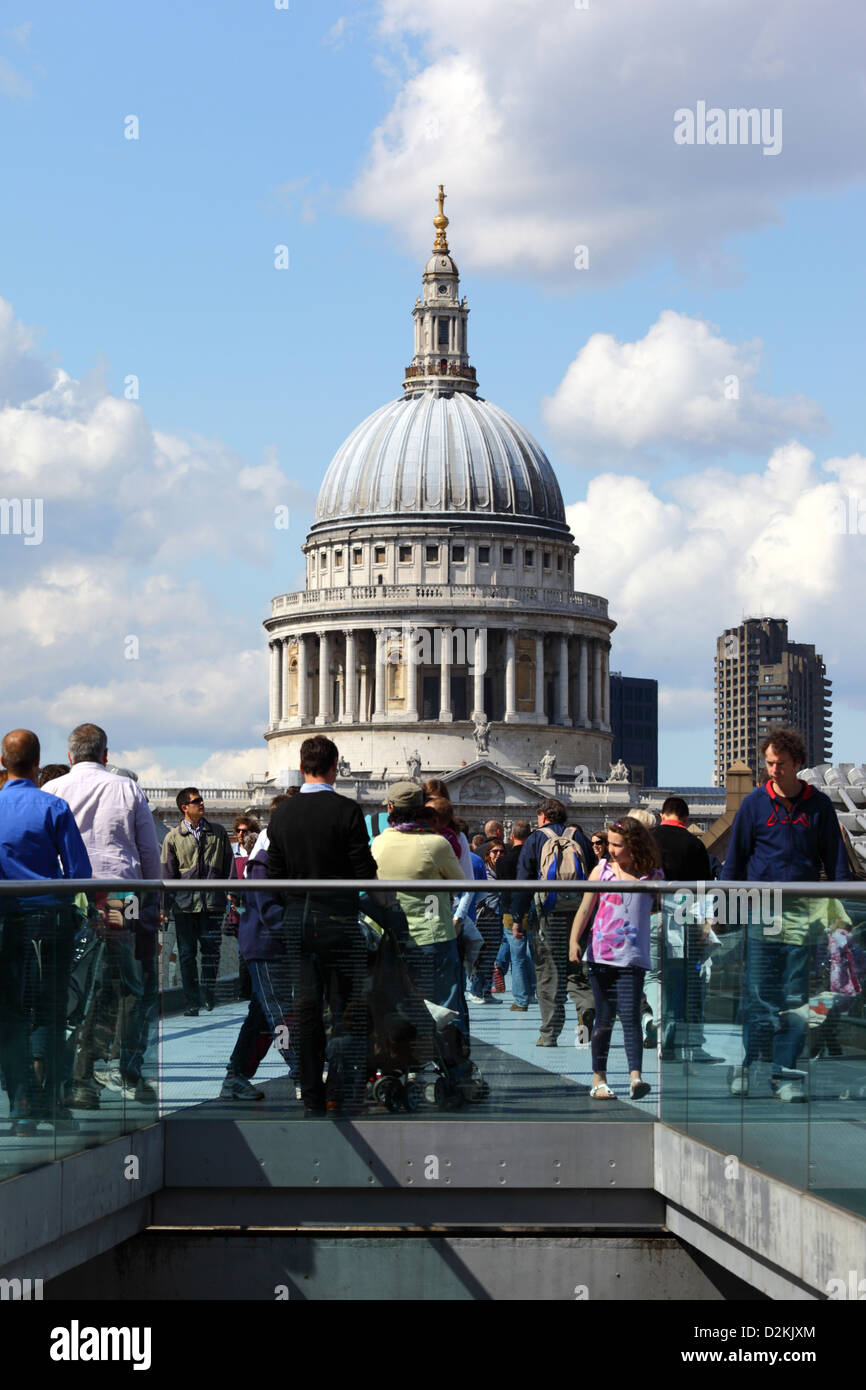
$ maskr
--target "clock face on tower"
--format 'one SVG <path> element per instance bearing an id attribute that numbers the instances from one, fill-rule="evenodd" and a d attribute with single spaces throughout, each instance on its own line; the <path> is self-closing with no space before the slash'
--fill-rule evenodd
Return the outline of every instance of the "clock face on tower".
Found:
<path id="1" fill-rule="evenodd" d="M 438 293 L 441 295 L 447 295 L 448 291 L 447 285 L 438 285 Z"/>

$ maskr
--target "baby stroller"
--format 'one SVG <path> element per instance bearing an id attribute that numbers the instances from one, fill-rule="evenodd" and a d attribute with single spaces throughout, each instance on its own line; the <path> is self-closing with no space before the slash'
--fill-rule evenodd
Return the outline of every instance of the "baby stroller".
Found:
<path id="1" fill-rule="evenodd" d="M 404 946 L 409 944 L 408 924 L 398 904 L 385 908 L 364 902 L 363 909 L 383 931 L 371 966 L 368 996 L 368 1098 L 392 1111 L 416 1111 L 424 1100 L 440 1109 L 457 1108 L 466 1100 L 481 1100 L 490 1092 L 477 1067 L 469 1058 L 469 1044 L 455 1024 L 453 1012 L 426 1001 L 413 983 L 407 969 Z"/>

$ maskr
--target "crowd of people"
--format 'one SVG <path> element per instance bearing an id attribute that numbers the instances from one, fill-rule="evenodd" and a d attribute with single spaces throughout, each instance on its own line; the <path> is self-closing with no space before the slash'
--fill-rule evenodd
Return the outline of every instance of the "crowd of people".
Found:
<path id="1" fill-rule="evenodd" d="M 68 765 L 40 766 L 40 740 L 29 730 L 13 730 L 2 740 L 0 878 L 18 882 L 67 879 L 109 881 L 74 898 L 58 890 L 0 896 L 0 1062 L 14 1136 L 32 1137 L 41 1123 L 68 1134 L 80 1126 L 74 1111 L 98 1109 L 106 1087 L 138 1105 L 156 1106 L 156 1092 L 143 1067 L 157 1017 L 159 928 L 174 919 L 186 1017 L 214 1010 L 222 935 L 237 935 L 240 996 L 249 1002 L 220 1092 L 224 1101 L 247 1102 L 264 1097 L 253 1078 L 268 1049 L 276 1046 L 298 1088 L 305 1115 L 360 1114 L 368 1101 L 371 964 L 383 933 L 397 939 L 409 989 L 453 1021 L 464 1057 L 470 1056 L 472 1011 L 499 1007 L 509 973 L 514 1014 L 539 1009 L 538 1047 L 557 1047 L 572 1000 L 579 1034 L 592 1050 L 592 1100 L 614 1099 L 607 1068 L 615 1019 L 622 1023 L 632 1100 L 649 1093 L 641 1062 L 648 1047 L 687 1066 L 723 1061 L 705 1049 L 704 1012 L 712 956 L 724 927 L 710 895 L 628 891 L 636 882 L 721 880 L 780 883 L 852 877 L 836 816 L 828 798 L 798 777 L 806 752 L 796 730 L 774 729 L 765 742 L 766 780 L 744 800 L 733 825 L 725 865 L 713 865 L 680 797 L 668 797 L 657 817 L 637 808 L 590 836 L 569 821 L 568 807 L 553 797 L 539 803 L 536 823 L 488 821 L 475 835 L 456 813 L 443 780 L 401 780 L 389 788 L 385 824 L 373 824 L 354 801 L 335 792 L 339 750 L 321 734 L 305 740 L 299 753 L 303 784 L 273 799 L 266 828 L 250 815 L 236 818 L 233 837 L 207 815 L 200 789 L 186 786 L 177 796 L 179 821 L 159 846 L 148 803 L 133 777 L 108 769 L 108 737 L 99 726 L 84 723 L 69 734 Z M 850 1001 L 861 989 L 850 923 L 837 898 L 787 898 L 780 918 L 767 922 L 755 914 L 743 927 L 743 1058 L 729 1076 L 733 1096 L 755 1092 L 757 1066 L 768 1063 L 770 1092 L 783 1101 L 805 1099 L 801 1055 L 818 933 L 837 996 Z M 73 960 L 94 960 L 72 1030 L 68 1018 Z M 271 880 L 334 883 L 316 890 L 267 887 Z M 163 881 L 163 892 L 123 885 L 140 879 Z M 225 885 L 242 878 L 258 888 L 232 894 Z"/>

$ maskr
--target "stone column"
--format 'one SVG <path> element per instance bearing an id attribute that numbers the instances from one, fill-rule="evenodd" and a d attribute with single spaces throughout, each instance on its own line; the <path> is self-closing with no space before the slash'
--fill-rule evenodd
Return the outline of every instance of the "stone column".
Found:
<path id="1" fill-rule="evenodd" d="M 448 723 L 453 722 L 453 713 L 451 707 L 451 678 L 453 647 L 453 631 L 449 628 L 441 628 L 440 667 L 440 705 L 438 718 L 440 723 Z"/>
<path id="2" fill-rule="evenodd" d="M 290 638 L 286 637 L 282 641 L 281 668 L 281 693 L 280 697 L 281 711 L 281 719 L 285 720 L 289 719 L 290 671 Z"/>
<path id="3" fill-rule="evenodd" d="M 593 728 L 601 728 L 602 721 L 601 716 L 601 643 L 597 640 L 593 640 L 593 717 L 592 724 Z"/>
<path id="4" fill-rule="evenodd" d="M 401 657 L 404 667 L 404 675 L 406 695 L 405 707 L 407 719 L 417 724 L 419 715 L 417 700 L 417 689 L 418 669 L 413 659 L 413 628 L 411 624 L 404 624 L 402 629 L 401 650 Z"/>
<path id="5" fill-rule="evenodd" d="M 281 711 L 280 693 L 281 689 L 281 644 L 278 639 L 270 641 L 270 678 L 269 701 L 269 723 L 272 728 L 279 722 Z"/>
<path id="6" fill-rule="evenodd" d="M 306 724 L 309 718 L 308 700 L 309 692 L 307 659 L 308 655 L 306 634 L 300 633 L 298 637 L 298 665 L 297 669 L 298 691 L 298 714 L 301 725 Z"/>
<path id="7" fill-rule="evenodd" d="M 537 723 L 547 723 L 544 705 L 544 638 L 542 634 L 536 634 L 535 694 L 535 719 Z"/>
<path id="8" fill-rule="evenodd" d="M 363 638 L 363 649 L 361 653 L 360 672 L 360 693 L 358 717 L 359 721 L 365 723 L 369 722 L 371 715 L 371 710 L 369 700 L 369 684 L 370 658 L 368 638 L 365 631 Z"/>
<path id="9" fill-rule="evenodd" d="M 330 633 L 326 631 L 321 631 L 317 633 L 319 644 L 319 708 L 315 721 L 316 725 L 325 725 L 331 722 L 331 696 L 330 655 L 331 648 L 330 641 Z"/>
<path id="10" fill-rule="evenodd" d="M 562 725 L 572 725 L 569 708 L 569 661 L 568 638 L 566 634 L 560 634 L 558 694 L 558 723 Z"/>
<path id="11" fill-rule="evenodd" d="M 578 723 L 580 727 L 588 727 L 589 723 L 588 712 L 588 642 L 586 636 L 581 636 L 579 640 L 580 646 L 578 692 Z"/>
<path id="12" fill-rule="evenodd" d="M 486 720 L 484 694 L 484 672 L 485 661 L 484 657 L 485 643 L 481 628 L 476 628 L 474 642 L 474 657 L 473 661 L 474 673 L 474 686 L 472 720 Z"/>
<path id="13" fill-rule="evenodd" d="M 374 706 L 373 721 L 383 722 L 386 715 L 386 679 L 385 656 L 385 631 L 379 628 L 375 633 L 376 650 L 375 655 L 375 669 Z"/>
<path id="14" fill-rule="evenodd" d="M 345 644 L 344 695 L 344 709 L 341 715 L 341 723 L 354 724 L 357 720 L 356 691 L 356 653 L 355 634 L 354 630 L 344 631 Z"/>
<path id="15" fill-rule="evenodd" d="M 516 697 L 516 664 L 515 631 L 509 627 L 506 631 L 505 699 L 505 711 L 504 716 L 505 722 L 517 722 Z"/>
<path id="16" fill-rule="evenodd" d="M 603 731 L 610 732 L 611 728 L 610 682 L 609 659 L 610 648 L 609 644 L 604 647 L 603 656 L 603 673 L 602 684 L 603 712 L 602 725 Z"/>

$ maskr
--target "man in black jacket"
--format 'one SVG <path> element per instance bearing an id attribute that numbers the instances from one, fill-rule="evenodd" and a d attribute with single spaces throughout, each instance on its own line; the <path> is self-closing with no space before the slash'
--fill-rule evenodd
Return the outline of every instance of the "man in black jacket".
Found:
<path id="1" fill-rule="evenodd" d="M 654 1010 L 656 1025 L 663 1018 L 662 1058 L 696 1062 L 721 1062 L 723 1058 L 710 1056 L 703 1047 L 704 985 L 701 973 L 708 924 L 700 919 L 703 905 L 694 894 L 691 903 L 666 894 L 662 903 L 662 922 L 654 929 L 651 944 L 652 971 L 647 974 L 647 995 Z M 661 808 L 661 824 L 653 833 L 661 857 L 664 879 L 672 881 L 693 880 L 706 883 L 712 876 L 708 853 L 702 841 L 686 828 L 690 809 L 682 798 L 673 796 L 666 799 Z M 645 1045 L 655 1041 L 651 1014 L 645 1017 Z M 661 1015 L 659 1011 L 659 980 L 661 984 Z"/>
<path id="2" fill-rule="evenodd" d="M 367 947 L 359 925 L 358 892 L 321 891 L 306 893 L 286 893 L 285 927 L 293 966 L 301 1092 L 306 1114 L 361 1112 L 366 1086 L 366 1001 L 363 989 Z M 375 879 L 377 872 L 362 814 L 357 803 L 334 792 L 338 766 L 338 749 L 328 738 L 316 736 L 303 741 L 299 763 L 305 779 L 299 795 L 278 805 L 269 824 L 268 878 L 277 879 Z M 326 1044 L 323 1009 L 326 999 L 333 1017 L 327 1086 L 323 1080 Z"/>

